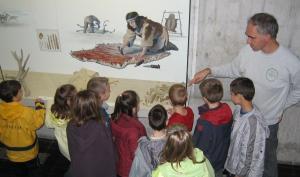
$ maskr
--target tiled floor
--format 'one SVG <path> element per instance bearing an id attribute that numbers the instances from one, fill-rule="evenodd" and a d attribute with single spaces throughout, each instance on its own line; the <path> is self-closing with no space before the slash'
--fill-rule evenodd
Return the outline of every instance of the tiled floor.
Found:
<path id="1" fill-rule="evenodd" d="M 41 166 L 38 172 L 40 177 L 63 177 L 64 174 L 68 168 L 69 164 L 69 162 L 66 158 L 62 156 L 58 149 L 58 146 L 56 141 L 54 140 L 42 139 L 39 140 L 41 156 L 40 157 L 42 165 Z M 284 165 L 280 164 L 278 168 L 279 170 L 279 177 L 299 177 L 300 175 L 300 166 L 296 166 Z M 0 148 L 0 177 L 11 177 L 7 161 L 3 156 L 3 148 Z"/>

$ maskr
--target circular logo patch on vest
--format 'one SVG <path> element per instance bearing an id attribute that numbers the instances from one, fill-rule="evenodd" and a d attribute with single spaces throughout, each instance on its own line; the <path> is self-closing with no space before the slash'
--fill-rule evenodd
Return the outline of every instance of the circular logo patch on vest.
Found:
<path id="1" fill-rule="evenodd" d="M 274 68 L 269 68 L 266 73 L 266 79 L 269 81 L 273 81 L 277 79 L 278 77 L 278 71 Z"/>

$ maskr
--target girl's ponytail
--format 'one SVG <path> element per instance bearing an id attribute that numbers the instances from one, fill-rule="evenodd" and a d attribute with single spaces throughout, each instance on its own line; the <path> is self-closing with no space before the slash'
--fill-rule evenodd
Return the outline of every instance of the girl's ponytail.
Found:
<path id="1" fill-rule="evenodd" d="M 115 103 L 114 111 L 111 115 L 112 120 L 117 120 L 119 117 L 121 113 L 123 113 L 129 116 L 133 117 L 137 116 L 136 115 L 133 110 L 133 109 L 138 107 L 139 102 L 139 98 L 136 92 L 132 90 L 126 90 L 128 91 L 124 91 L 121 95 L 117 96 Z"/>
<path id="2" fill-rule="evenodd" d="M 111 115 L 112 120 L 117 120 L 119 116 L 121 113 L 121 106 L 122 108 L 121 104 L 122 100 L 122 95 L 118 95 L 120 96 L 117 96 L 114 107 L 114 111 Z"/>

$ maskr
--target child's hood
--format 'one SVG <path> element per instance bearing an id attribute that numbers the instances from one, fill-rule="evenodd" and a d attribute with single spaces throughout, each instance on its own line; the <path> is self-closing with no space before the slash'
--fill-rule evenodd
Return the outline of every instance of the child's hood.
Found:
<path id="1" fill-rule="evenodd" d="M 4 102 L 0 104 L 0 118 L 9 121 L 13 121 L 19 118 L 22 118 L 24 114 L 25 109 L 26 109 L 22 104 L 18 102 L 15 102 L 5 103 Z M 28 109 L 30 109 L 29 107 Z"/>
<path id="2" fill-rule="evenodd" d="M 209 109 L 207 105 L 205 105 L 198 107 L 199 114 L 201 118 L 205 120 L 210 122 L 215 125 L 221 125 L 226 124 L 231 121 L 232 121 L 232 112 L 230 106 L 225 103 L 220 103 L 220 104 L 217 108 L 211 109 Z"/>
<path id="3" fill-rule="evenodd" d="M 70 119 L 62 119 L 58 118 L 55 114 L 51 112 L 49 115 L 50 116 L 50 120 L 51 124 L 56 125 L 54 126 L 60 127 L 67 126 L 67 122 L 68 123 Z"/>

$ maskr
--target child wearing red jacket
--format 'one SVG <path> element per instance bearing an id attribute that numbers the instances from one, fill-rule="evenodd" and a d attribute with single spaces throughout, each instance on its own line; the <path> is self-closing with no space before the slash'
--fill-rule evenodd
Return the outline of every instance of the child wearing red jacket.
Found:
<path id="1" fill-rule="evenodd" d="M 144 126 L 138 119 L 137 114 L 139 110 L 139 98 L 136 92 L 132 90 L 127 90 L 117 97 L 115 104 L 114 111 L 111 116 L 112 120 L 111 124 L 112 132 L 118 152 L 119 160 L 117 164 L 117 172 L 118 176 L 123 177 L 128 177 L 138 144 L 139 137 L 146 136 L 146 130 Z"/>
<path id="2" fill-rule="evenodd" d="M 179 84 L 175 84 L 171 86 L 169 90 L 169 98 L 173 107 L 171 113 L 172 111 L 172 114 L 169 119 L 168 122 L 168 127 L 175 124 L 180 124 L 184 125 L 187 129 L 189 131 L 191 131 L 193 127 L 194 118 L 194 114 L 191 108 L 186 106 L 185 106 L 187 99 L 187 94 L 188 96 L 186 89 L 183 85 Z"/>
<path id="3" fill-rule="evenodd" d="M 193 142 L 196 147 L 202 150 L 204 154 L 209 160 L 215 171 L 215 177 L 222 177 L 225 163 L 230 142 L 230 138 L 232 123 L 232 113 L 231 109 L 229 105 L 221 102 L 223 95 L 223 88 L 222 84 L 218 79 L 210 78 L 202 81 L 199 87 L 203 100 L 205 104 L 198 107 L 199 114 L 199 118 L 195 127 L 193 138 Z"/>

